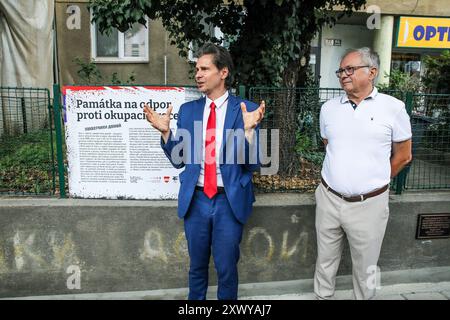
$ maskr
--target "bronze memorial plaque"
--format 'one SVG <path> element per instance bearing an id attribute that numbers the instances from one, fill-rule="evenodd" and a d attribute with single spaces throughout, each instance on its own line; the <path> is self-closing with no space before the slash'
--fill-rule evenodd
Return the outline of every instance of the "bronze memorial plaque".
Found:
<path id="1" fill-rule="evenodd" d="M 450 238 L 450 213 L 440 213 L 438 214 L 419 214 L 418 217 L 417 224 L 416 239 L 423 239 L 446 238 Z"/>

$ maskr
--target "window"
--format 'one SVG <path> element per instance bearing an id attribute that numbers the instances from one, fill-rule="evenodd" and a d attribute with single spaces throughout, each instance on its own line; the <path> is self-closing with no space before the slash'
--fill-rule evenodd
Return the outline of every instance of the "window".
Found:
<path id="1" fill-rule="evenodd" d="M 91 47 L 92 57 L 95 62 L 114 62 L 118 63 L 125 62 L 148 62 L 148 28 L 138 23 L 134 24 L 133 27 L 124 33 L 120 32 L 116 29 L 113 30 L 110 35 L 101 34 L 95 24 L 94 22 L 91 26 Z M 149 24 L 147 19 L 147 21 L 147 27 Z"/>
<path id="2" fill-rule="evenodd" d="M 421 68 L 421 54 L 412 53 L 396 52 L 392 52 L 391 57 L 391 70 L 399 70 L 403 72 L 407 73 L 411 75 L 416 74 L 420 75 L 423 68 Z"/>

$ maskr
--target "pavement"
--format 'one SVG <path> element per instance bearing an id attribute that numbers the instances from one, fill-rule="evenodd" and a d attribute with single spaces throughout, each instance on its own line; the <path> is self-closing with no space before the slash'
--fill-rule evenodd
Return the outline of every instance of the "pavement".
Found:
<path id="1" fill-rule="evenodd" d="M 437 283 L 422 283 L 402 284 L 383 286 L 377 292 L 375 300 L 450 300 L 450 282 L 441 282 Z M 316 299 L 313 293 L 301 293 L 297 294 L 288 294 L 259 296 L 241 297 L 241 300 L 316 300 Z M 352 290 L 337 290 L 335 294 L 335 300 L 352 300 Z"/>
<path id="2" fill-rule="evenodd" d="M 382 272 L 380 287 L 377 291 L 376 300 L 450 300 L 450 267 L 434 267 L 436 268 L 412 269 L 386 272 Z M 315 300 L 312 278 L 299 280 L 241 284 L 239 288 L 239 300 Z M 71 294 L 4 298 L 0 300 L 186 300 L 188 288 L 176 288 L 174 289 L 166 289 L 142 291 Z M 352 299 L 352 288 L 351 275 L 337 276 L 335 300 L 347 300 Z M 208 299 L 212 300 L 216 299 L 217 286 L 210 286 L 208 290 Z"/>

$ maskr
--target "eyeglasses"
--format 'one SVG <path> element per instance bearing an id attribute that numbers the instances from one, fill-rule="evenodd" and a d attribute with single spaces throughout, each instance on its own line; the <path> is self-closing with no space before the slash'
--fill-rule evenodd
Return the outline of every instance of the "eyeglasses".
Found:
<path id="1" fill-rule="evenodd" d="M 343 68 L 341 68 L 335 71 L 337 77 L 340 78 L 343 72 L 345 71 L 345 74 L 348 76 L 353 75 L 355 71 L 355 70 L 366 67 L 372 67 L 368 65 L 363 65 L 365 66 L 354 66 Z"/>

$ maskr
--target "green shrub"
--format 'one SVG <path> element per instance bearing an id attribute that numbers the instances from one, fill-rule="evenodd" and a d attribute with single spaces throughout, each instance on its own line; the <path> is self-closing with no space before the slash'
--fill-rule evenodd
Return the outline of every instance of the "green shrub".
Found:
<path id="1" fill-rule="evenodd" d="M 46 193 L 51 192 L 53 183 L 51 174 L 53 164 L 51 154 L 51 146 L 49 142 L 50 138 L 47 130 L 16 136 L 3 136 L 0 140 L 0 191 L 5 192 Z"/>
<path id="2" fill-rule="evenodd" d="M 426 67 L 426 71 L 423 80 L 425 86 L 428 92 L 433 93 L 442 93 L 440 94 L 450 93 L 450 50 L 444 50 L 440 56 L 425 56 L 424 62 Z"/>
<path id="3" fill-rule="evenodd" d="M 105 77 L 98 68 L 96 63 L 93 61 L 85 61 L 79 57 L 77 57 L 72 61 L 80 68 L 76 71 L 78 75 L 81 80 L 82 84 L 101 84 L 99 83 L 119 85 L 124 84 L 132 84 L 136 80 L 134 71 L 129 74 L 127 79 L 125 80 L 120 79 L 117 72 L 112 73 L 111 77 Z"/>
<path id="4" fill-rule="evenodd" d="M 416 75 L 412 75 L 404 72 L 400 70 L 392 70 L 390 74 L 385 73 L 384 77 L 389 78 L 389 84 L 381 84 L 376 87 L 381 91 L 395 90 L 397 91 L 418 93 L 423 91 L 423 85 L 420 78 Z"/>

